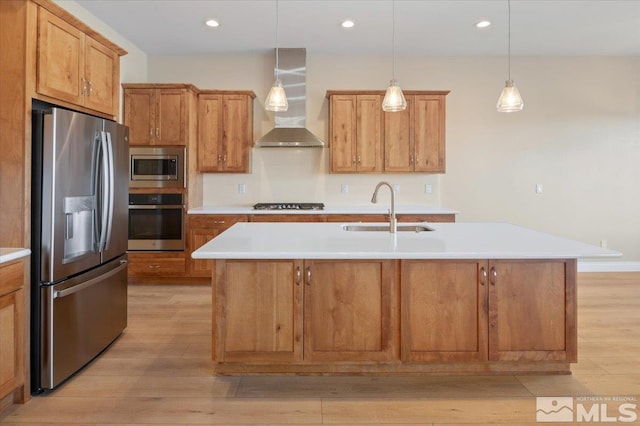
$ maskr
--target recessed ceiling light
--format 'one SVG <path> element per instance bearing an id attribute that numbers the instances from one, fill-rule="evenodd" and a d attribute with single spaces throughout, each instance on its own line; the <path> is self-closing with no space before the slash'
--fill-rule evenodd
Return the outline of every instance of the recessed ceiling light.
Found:
<path id="1" fill-rule="evenodd" d="M 355 25 L 354 21 L 348 19 L 343 21 L 342 21 L 340 25 L 344 28 L 351 28 L 355 26 Z"/>
<path id="2" fill-rule="evenodd" d="M 473 25 L 477 28 L 487 28 L 487 27 L 491 26 L 491 22 L 487 20 L 482 20 L 477 22 Z"/>
<path id="3" fill-rule="evenodd" d="M 214 19 L 209 19 L 205 21 L 205 25 L 209 27 L 214 28 L 219 27 L 219 25 L 220 25 L 218 21 Z"/>

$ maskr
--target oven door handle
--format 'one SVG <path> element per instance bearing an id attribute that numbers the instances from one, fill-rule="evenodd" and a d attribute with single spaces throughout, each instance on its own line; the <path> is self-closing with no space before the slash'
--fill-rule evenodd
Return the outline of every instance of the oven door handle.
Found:
<path id="1" fill-rule="evenodd" d="M 129 205 L 129 210 L 136 209 L 184 209 L 185 205 Z"/>

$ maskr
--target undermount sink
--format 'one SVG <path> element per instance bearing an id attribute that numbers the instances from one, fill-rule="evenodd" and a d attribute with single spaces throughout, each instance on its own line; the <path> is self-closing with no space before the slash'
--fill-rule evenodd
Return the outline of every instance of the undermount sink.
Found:
<path id="1" fill-rule="evenodd" d="M 347 231 L 368 231 L 389 232 L 389 225 L 342 225 L 342 230 Z M 397 225 L 397 232 L 413 232 L 417 233 L 429 231 L 433 231 L 433 228 L 423 225 Z"/>

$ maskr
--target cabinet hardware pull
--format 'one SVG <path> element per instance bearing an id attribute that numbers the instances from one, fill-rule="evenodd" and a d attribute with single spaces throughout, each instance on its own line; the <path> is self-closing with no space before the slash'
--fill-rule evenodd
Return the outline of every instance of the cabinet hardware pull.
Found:
<path id="1" fill-rule="evenodd" d="M 218 155 L 218 162 L 222 162 L 222 155 Z"/>
<path id="2" fill-rule="evenodd" d="M 414 163 L 414 159 L 413 155 L 410 155 L 410 164 L 413 164 Z"/>
<path id="3" fill-rule="evenodd" d="M 358 156 L 357 159 L 357 163 L 360 164 L 361 162 L 361 156 Z"/>
<path id="4" fill-rule="evenodd" d="M 491 285 L 495 286 L 497 281 L 497 278 L 498 274 L 496 269 L 494 268 L 496 267 L 492 267 L 490 270 L 490 281 Z"/>
<path id="5" fill-rule="evenodd" d="M 295 282 L 299 287 L 301 280 L 302 276 L 302 272 L 300 266 L 296 267 L 296 272 Z"/>
<path id="6" fill-rule="evenodd" d="M 156 137 L 160 138 L 160 128 L 156 128 Z"/>
<path id="7" fill-rule="evenodd" d="M 87 81 L 88 85 L 88 96 L 92 96 L 91 95 L 93 92 L 92 83 L 91 81 Z"/>
<path id="8" fill-rule="evenodd" d="M 214 224 L 223 224 L 226 222 L 223 220 L 218 220 L 214 221 Z"/>
<path id="9" fill-rule="evenodd" d="M 352 159 L 352 164 L 356 164 L 356 156 L 353 156 Z"/>
<path id="10" fill-rule="evenodd" d="M 160 265 L 148 265 L 148 268 L 151 269 L 156 269 L 160 268 Z"/>
<path id="11" fill-rule="evenodd" d="M 154 133 L 154 128 L 152 127 L 150 127 L 150 132 L 149 136 L 153 137 Z"/>
<path id="12" fill-rule="evenodd" d="M 223 162 L 226 163 L 227 161 L 227 156 L 225 153 L 223 156 Z"/>
<path id="13" fill-rule="evenodd" d="M 312 268 L 308 267 L 306 269 L 306 282 L 309 287 L 311 284 L 311 269 Z"/>
<path id="14" fill-rule="evenodd" d="M 81 95 L 85 95 L 86 91 L 86 80 L 83 78 L 81 78 Z"/>
<path id="15" fill-rule="evenodd" d="M 480 270 L 481 278 L 480 282 L 482 286 L 486 285 L 487 281 L 487 272 L 485 268 L 483 267 L 482 266 Z"/>

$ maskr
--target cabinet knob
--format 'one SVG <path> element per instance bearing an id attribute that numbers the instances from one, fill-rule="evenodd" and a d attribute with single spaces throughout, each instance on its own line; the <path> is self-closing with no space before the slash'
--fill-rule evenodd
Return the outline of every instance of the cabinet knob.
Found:
<path id="1" fill-rule="evenodd" d="M 491 285 L 495 286 L 497 281 L 498 274 L 496 269 L 494 268 L 496 267 L 492 267 L 490 270 L 490 281 Z"/>
<path id="2" fill-rule="evenodd" d="M 301 282 L 302 274 L 301 268 L 298 266 L 297 268 L 296 266 L 295 281 L 296 285 L 298 285 L 299 286 Z"/>
<path id="3" fill-rule="evenodd" d="M 308 267 L 306 269 L 306 282 L 307 286 L 310 286 L 311 284 L 311 269 L 312 268 Z"/>
<path id="4" fill-rule="evenodd" d="M 480 278 L 480 282 L 482 286 L 486 285 L 488 275 L 486 269 L 483 267 L 481 267 L 480 272 L 481 277 Z"/>

